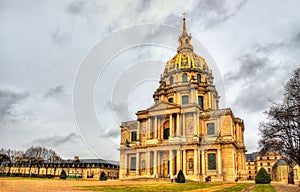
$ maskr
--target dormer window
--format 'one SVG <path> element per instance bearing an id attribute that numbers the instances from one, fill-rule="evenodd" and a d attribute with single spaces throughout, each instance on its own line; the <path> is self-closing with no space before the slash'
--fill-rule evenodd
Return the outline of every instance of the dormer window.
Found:
<path id="1" fill-rule="evenodd" d="M 168 102 L 173 103 L 173 98 L 169 98 L 168 101 Z"/>

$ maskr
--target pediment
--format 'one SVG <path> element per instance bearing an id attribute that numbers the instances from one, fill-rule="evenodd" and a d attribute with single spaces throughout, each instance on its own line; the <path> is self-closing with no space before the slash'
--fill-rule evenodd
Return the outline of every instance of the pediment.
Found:
<path id="1" fill-rule="evenodd" d="M 163 102 L 161 101 L 148 108 L 148 111 L 151 111 L 149 112 L 154 111 L 165 110 L 169 109 L 180 108 L 180 106 L 176 104 L 167 102 Z"/>

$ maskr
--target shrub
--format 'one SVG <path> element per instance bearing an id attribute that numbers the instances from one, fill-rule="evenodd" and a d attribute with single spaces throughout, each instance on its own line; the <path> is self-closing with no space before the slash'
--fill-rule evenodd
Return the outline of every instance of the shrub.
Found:
<path id="1" fill-rule="evenodd" d="M 258 172 L 255 178 L 255 183 L 260 184 L 267 184 L 271 182 L 271 180 L 270 176 L 264 168 L 262 167 Z"/>
<path id="2" fill-rule="evenodd" d="M 60 179 L 66 179 L 67 178 L 67 174 L 66 174 L 65 170 L 62 170 L 61 174 L 60 175 Z"/>
<path id="3" fill-rule="evenodd" d="M 101 174 L 99 180 L 104 181 L 106 181 L 107 180 L 107 176 L 106 176 L 105 172 L 101 172 Z"/>
<path id="4" fill-rule="evenodd" d="M 183 170 L 180 170 L 177 175 L 177 182 L 180 183 L 185 183 L 185 177 L 182 171 Z"/>

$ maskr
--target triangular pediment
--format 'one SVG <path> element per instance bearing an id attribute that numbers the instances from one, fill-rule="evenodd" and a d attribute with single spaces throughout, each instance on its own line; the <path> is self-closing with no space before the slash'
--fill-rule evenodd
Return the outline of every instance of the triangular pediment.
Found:
<path id="1" fill-rule="evenodd" d="M 180 106 L 176 104 L 167 102 L 159 101 L 159 102 L 155 104 L 146 110 L 151 111 L 165 110 L 168 109 L 180 108 Z"/>

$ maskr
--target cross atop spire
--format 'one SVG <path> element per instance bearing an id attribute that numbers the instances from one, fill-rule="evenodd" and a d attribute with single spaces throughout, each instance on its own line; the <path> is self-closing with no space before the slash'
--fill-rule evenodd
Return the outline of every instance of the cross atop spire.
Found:
<path id="1" fill-rule="evenodd" d="M 181 15 L 183 15 L 183 28 L 181 37 L 179 37 L 179 48 L 178 46 L 177 52 L 186 51 L 193 51 L 193 47 L 191 43 L 191 38 L 192 38 L 190 34 L 189 36 L 186 30 L 186 14 L 185 12 Z"/>
<path id="2" fill-rule="evenodd" d="M 182 35 L 187 35 L 186 28 L 186 13 L 185 12 L 181 15 L 183 15 L 183 28 Z"/>

